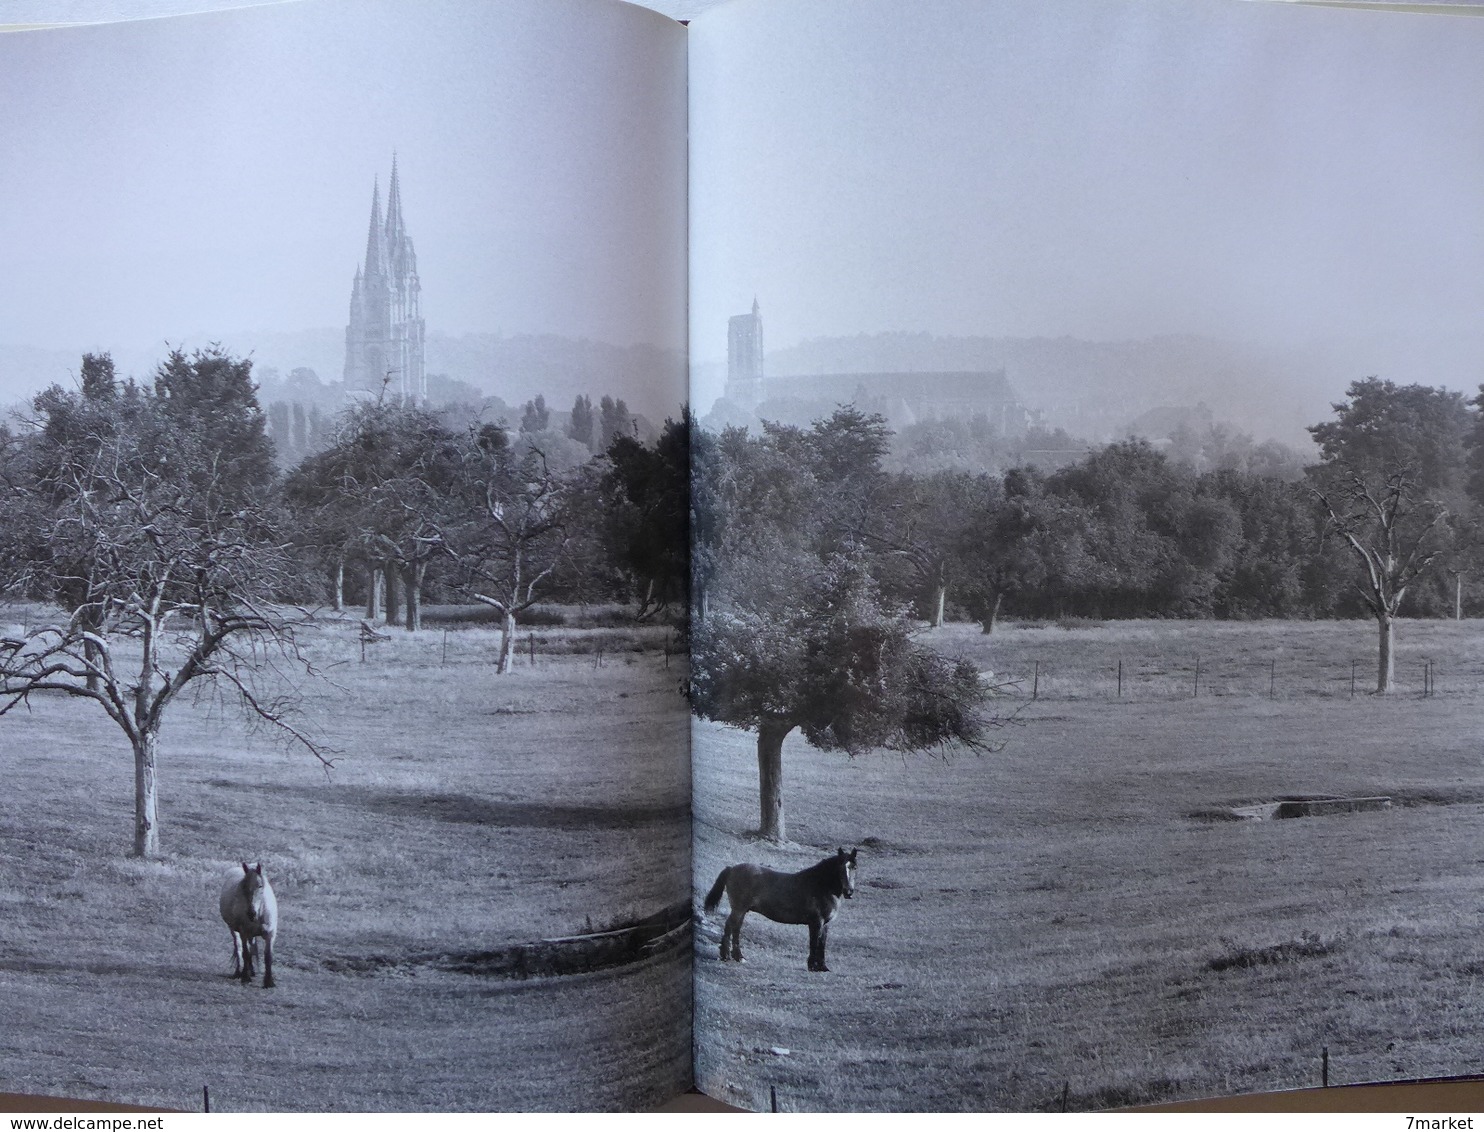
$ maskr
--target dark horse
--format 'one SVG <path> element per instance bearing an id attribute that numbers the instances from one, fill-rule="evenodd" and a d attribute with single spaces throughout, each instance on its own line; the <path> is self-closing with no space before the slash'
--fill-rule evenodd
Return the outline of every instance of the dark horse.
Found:
<path id="1" fill-rule="evenodd" d="M 837 911 L 842 898 L 850 899 L 854 895 L 857 848 L 847 853 L 842 847 L 837 853 L 799 872 L 786 873 L 748 862 L 723 869 L 704 901 L 704 911 L 710 913 L 717 907 L 725 891 L 731 905 L 722 936 L 719 959 L 743 961 L 740 945 L 740 930 L 745 916 L 753 910 L 778 923 L 807 924 L 810 932 L 808 970 L 826 972 L 825 951 L 829 925 Z"/>

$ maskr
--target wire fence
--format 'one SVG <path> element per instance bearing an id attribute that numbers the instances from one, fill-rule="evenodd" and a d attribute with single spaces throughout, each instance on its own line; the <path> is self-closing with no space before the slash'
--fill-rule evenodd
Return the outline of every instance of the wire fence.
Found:
<path id="1" fill-rule="evenodd" d="M 687 648 L 683 637 L 669 626 L 641 626 L 607 629 L 518 629 L 511 639 L 511 667 L 537 668 L 554 663 L 578 660 L 597 669 L 647 658 L 667 669 L 683 660 Z M 439 666 L 498 665 L 504 643 L 498 630 L 453 630 L 437 628 L 408 633 L 403 627 L 361 623 L 354 637 L 355 649 L 350 658 L 360 664 Z"/>
<path id="2" fill-rule="evenodd" d="M 1288 700 L 1301 698 L 1356 699 L 1376 694 L 1378 678 L 1378 657 L 1355 656 L 1323 661 L 1191 654 L 1179 657 L 1129 655 L 1112 658 L 1065 656 L 1049 659 L 1030 659 L 984 675 L 984 680 L 1000 695 L 1029 700 L 1177 701 L 1182 699 L 1221 698 Z M 1391 694 L 1426 698 L 1484 693 L 1484 659 L 1409 657 L 1395 661 Z"/>

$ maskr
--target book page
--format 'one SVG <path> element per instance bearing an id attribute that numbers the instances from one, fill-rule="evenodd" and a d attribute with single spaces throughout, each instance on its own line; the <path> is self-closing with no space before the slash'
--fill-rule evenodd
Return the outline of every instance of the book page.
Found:
<path id="1" fill-rule="evenodd" d="M 0 815 L 0 1088 L 16 1093 L 211 1111 L 606 1109 L 653 1106 L 686 1088 L 691 1078 L 688 723 L 683 690 L 686 243 L 685 30 L 659 14 L 616 2 L 312 3 L 0 37 L 0 246 L 0 764 L 6 784 Z"/>
<path id="2" fill-rule="evenodd" d="M 1475 648 L 1484 601 L 1478 570 L 1484 281 L 1484 21 L 1464 17 L 1242 3 L 802 3 L 742 0 L 697 18 L 691 30 L 692 402 L 696 417 L 696 618 L 693 634 L 698 1087 L 750 1109 L 1102 1109 L 1221 1095 L 1472 1072 L 1480 1022 L 1471 1008 L 1483 777 L 1473 725 L 1484 684 Z"/>

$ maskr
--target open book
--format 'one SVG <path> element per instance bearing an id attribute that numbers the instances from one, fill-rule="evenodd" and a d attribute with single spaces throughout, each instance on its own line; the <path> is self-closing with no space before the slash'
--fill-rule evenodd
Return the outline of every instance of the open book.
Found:
<path id="1" fill-rule="evenodd" d="M 1478 760 L 1481 440 L 1473 389 L 1484 377 L 1484 19 L 1249 3 L 734 0 L 689 24 L 609 0 L 308 0 L 214 14 L 0 35 L 0 983 L 0 1091 L 186 1109 L 330 1111 L 652 1107 L 691 1087 L 744 1108 L 1066 1110 L 1477 1071 L 1484 768 Z"/>

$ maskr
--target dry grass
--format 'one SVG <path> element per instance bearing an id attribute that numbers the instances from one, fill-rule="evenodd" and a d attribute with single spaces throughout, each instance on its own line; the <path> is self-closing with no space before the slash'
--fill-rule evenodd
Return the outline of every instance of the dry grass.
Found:
<path id="1" fill-rule="evenodd" d="M 718 916 L 698 935 L 698 1026 L 701 1087 L 736 1102 L 766 1109 L 773 1084 L 784 1108 L 986 1108 L 1025 1110 L 1081 1109 L 1318 1084 L 1321 1047 L 1329 1046 L 1334 1083 L 1479 1072 L 1484 1019 L 1477 996 L 1484 965 L 1484 763 L 1475 722 L 1484 710 L 1484 634 L 1476 623 L 1404 623 L 1398 673 L 1417 667 L 1417 687 L 1387 699 L 1347 695 L 1351 655 L 1372 664 L 1373 632 L 1367 624 L 1112 623 L 1053 632 L 1008 628 L 987 639 L 971 627 L 952 627 L 926 638 L 1000 673 L 1029 674 L 1040 660 L 1043 684 L 1000 754 L 943 758 L 873 755 L 852 761 L 810 750 L 794 735 L 785 746 L 785 795 L 794 845 L 775 852 L 742 834 L 756 823 L 756 773 L 751 736 L 701 724 L 695 732 L 697 885 L 703 892 L 724 864 L 750 858 L 797 869 L 838 845 L 862 844 L 859 892 L 831 929 L 829 975 L 806 972 L 804 930 L 748 919 L 746 966 L 717 962 Z M 1299 794 L 1393 795 L 1393 810 L 1267 822 L 1212 822 L 1197 815 L 1233 805 Z M 1214 694 L 1181 695 L 1174 671 L 1195 654 L 1210 659 Z M 1120 655 L 1149 666 L 1149 681 L 1117 699 L 1109 672 Z M 1421 657 L 1434 657 L 1439 695 L 1419 696 Z M 1268 700 L 1268 660 L 1295 675 Z"/>
<path id="2" fill-rule="evenodd" d="M 183 704 L 165 725 L 161 770 L 163 860 L 131 860 L 132 765 L 120 732 L 91 706 L 48 697 L 0 724 L 0 1058 L 0 1079 L 9 1090 L 195 1108 L 209 1083 L 214 1108 L 426 1110 L 645 1106 L 684 1088 L 690 1072 L 689 967 L 683 956 L 587 975 L 513 982 L 431 970 L 373 976 L 336 972 L 336 960 L 496 947 L 656 913 L 684 889 L 689 835 L 684 703 L 658 651 L 635 653 L 597 668 L 586 657 L 541 655 L 500 678 L 491 669 L 499 632 L 464 629 L 443 664 L 441 634 L 394 631 L 360 663 L 356 622 L 330 620 L 310 632 L 306 645 L 329 679 L 306 684 L 308 717 L 344 755 L 328 777 L 308 755 L 285 750 L 211 703 Z M 263 859 L 282 908 L 274 991 L 229 980 L 229 941 L 215 908 L 223 876 L 241 859 Z"/>

